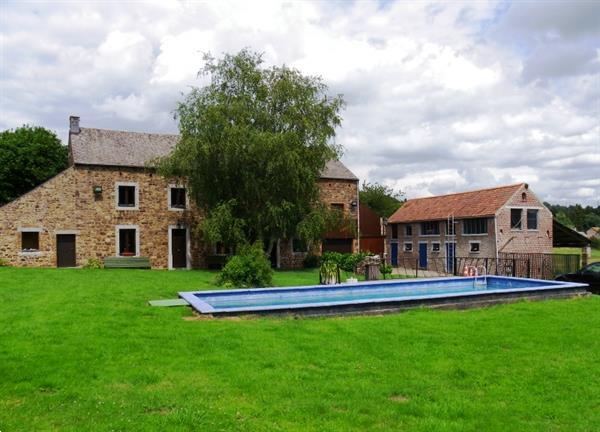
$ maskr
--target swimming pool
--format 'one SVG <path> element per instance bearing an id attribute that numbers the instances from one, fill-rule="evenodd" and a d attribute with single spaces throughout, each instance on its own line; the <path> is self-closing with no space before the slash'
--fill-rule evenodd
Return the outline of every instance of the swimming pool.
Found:
<path id="1" fill-rule="evenodd" d="M 508 277 L 489 276 L 485 277 L 461 277 L 363 282 L 354 284 L 322 285 L 280 288 L 268 288 L 180 292 L 179 295 L 201 314 L 226 315 L 276 313 L 291 313 L 325 315 L 348 313 L 380 313 L 424 305 L 439 307 L 464 307 L 511 301 L 522 298 L 534 299 L 567 297 L 586 294 L 585 284 Z"/>

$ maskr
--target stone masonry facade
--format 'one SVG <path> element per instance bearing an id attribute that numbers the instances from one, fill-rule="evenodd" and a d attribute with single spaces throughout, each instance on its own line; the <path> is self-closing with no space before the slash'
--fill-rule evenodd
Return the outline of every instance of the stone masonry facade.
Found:
<path id="1" fill-rule="evenodd" d="M 463 234 L 463 219 L 455 219 L 455 234 L 453 239 L 448 237 L 446 228 L 447 220 L 430 221 L 439 224 L 439 235 L 421 235 L 421 222 L 392 224 L 387 230 L 387 243 L 389 252 L 393 243 L 398 245 L 397 262 L 400 267 L 414 268 L 419 266 L 419 252 L 420 244 L 426 244 L 428 268 L 442 271 L 446 265 L 446 245 L 450 240 L 455 240 L 455 256 L 463 258 L 494 258 L 498 255 L 501 259 L 504 254 L 514 254 L 525 253 L 548 254 L 552 253 L 552 214 L 525 184 L 514 193 L 510 199 L 498 209 L 494 216 L 486 217 L 487 233 L 483 234 Z M 513 208 L 523 210 L 522 229 L 511 229 L 511 212 Z M 527 209 L 538 211 L 536 229 L 530 229 L 527 225 Z M 471 249 L 471 243 L 478 243 L 479 250 L 474 253 Z M 411 226 L 412 234 L 406 235 L 406 225 Z M 407 242 L 413 247 L 410 251 L 405 251 Z M 386 260 L 391 263 L 391 253 Z"/>
<path id="2" fill-rule="evenodd" d="M 184 228 L 188 230 L 188 268 L 204 268 L 206 253 L 198 236 L 196 228 L 200 218 L 199 212 L 188 202 L 188 210 L 170 210 L 168 205 L 169 183 L 159 175 L 142 168 L 87 166 L 76 165 L 70 167 L 50 180 L 12 202 L 0 208 L 0 258 L 15 266 L 32 266 L 55 267 L 57 263 L 57 252 L 56 236 L 60 234 L 76 234 L 76 264 L 81 267 L 91 258 L 101 259 L 117 255 L 118 227 L 135 228 L 139 244 L 138 255 L 149 257 L 152 268 L 169 268 L 170 259 L 169 228 Z M 357 200 L 359 182 L 350 180 L 333 180 L 321 179 L 322 199 L 328 203 L 342 203 L 352 217 L 357 218 L 357 212 L 352 212 L 350 203 Z M 116 185 L 120 182 L 137 185 L 137 209 L 117 210 Z M 279 266 L 285 268 L 301 267 L 306 253 L 293 253 L 291 240 L 281 240 L 279 246 Z M 22 231 L 39 231 L 39 250 L 23 252 L 21 247 Z M 95 193 L 94 188 L 102 188 L 102 193 Z"/>

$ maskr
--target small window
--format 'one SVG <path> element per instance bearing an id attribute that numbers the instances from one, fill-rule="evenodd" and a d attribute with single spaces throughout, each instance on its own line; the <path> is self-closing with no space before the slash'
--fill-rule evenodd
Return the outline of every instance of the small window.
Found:
<path id="1" fill-rule="evenodd" d="M 170 187 L 170 208 L 177 209 L 186 209 L 186 189 L 182 187 Z"/>
<path id="2" fill-rule="evenodd" d="M 436 222 L 422 222 L 421 225 L 421 235 L 439 235 L 440 233 L 439 226 L 439 222 L 435 221 Z"/>
<path id="3" fill-rule="evenodd" d="M 538 228 L 538 210 L 536 209 L 528 209 L 527 212 L 527 229 L 530 230 L 537 230 Z"/>
<path id="4" fill-rule="evenodd" d="M 473 253 L 479 253 L 480 251 L 480 242 L 471 242 L 470 245 L 470 252 Z"/>
<path id="5" fill-rule="evenodd" d="M 511 229 L 516 230 L 521 230 L 522 228 L 522 209 L 511 209 Z"/>
<path id="6" fill-rule="evenodd" d="M 412 252 L 412 243 L 404 243 L 404 252 Z"/>
<path id="7" fill-rule="evenodd" d="M 332 210 L 336 210 L 342 212 L 343 212 L 344 208 L 344 204 L 340 203 L 333 203 L 331 204 L 331 208 Z"/>
<path id="8" fill-rule="evenodd" d="M 39 232 L 22 232 L 21 235 L 22 248 L 21 246 L 22 251 L 27 252 L 35 252 L 39 251 Z"/>
<path id="9" fill-rule="evenodd" d="M 408 224 L 406 225 L 405 226 L 405 235 L 408 236 L 412 236 L 412 225 Z"/>
<path id="10" fill-rule="evenodd" d="M 525 201 L 523 202 L 527 201 L 527 195 L 524 191 L 521 195 L 522 201 Z"/>
<path id="11" fill-rule="evenodd" d="M 292 242 L 292 248 L 294 253 L 307 253 L 308 251 L 308 246 L 306 242 L 307 241 L 301 240 L 303 239 L 294 238 Z"/>
<path id="12" fill-rule="evenodd" d="M 125 228 L 123 229 L 119 229 L 119 256 L 137 256 L 136 232 L 136 228 Z"/>
<path id="13" fill-rule="evenodd" d="M 391 237 L 395 239 L 396 238 L 398 238 L 398 224 L 392 224 L 391 227 Z"/>
<path id="14" fill-rule="evenodd" d="M 463 234 L 487 234 L 487 218 L 477 218 L 475 219 L 467 219 L 463 221 Z"/>
<path id="15" fill-rule="evenodd" d="M 440 244 L 439 242 L 436 242 L 432 243 L 432 252 L 440 252 Z"/>
<path id="16" fill-rule="evenodd" d="M 127 208 L 136 208 L 136 185 L 118 185 L 118 207 Z"/>

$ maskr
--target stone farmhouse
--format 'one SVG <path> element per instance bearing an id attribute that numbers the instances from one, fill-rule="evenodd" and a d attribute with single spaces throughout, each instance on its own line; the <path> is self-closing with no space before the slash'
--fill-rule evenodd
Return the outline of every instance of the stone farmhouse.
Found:
<path id="1" fill-rule="evenodd" d="M 184 185 L 170 183 L 147 167 L 147 162 L 156 157 L 168 154 L 178 141 L 178 135 L 152 134 L 85 128 L 80 128 L 78 117 L 71 117 L 69 136 L 70 167 L 43 184 L 0 208 L 0 257 L 15 266 L 71 267 L 84 265 L 90 258 L 137 256 L 148 257 L 153 268 L 202 268 L 207 266 L 207 258 L 221 251 L 203 246 L 195 228 L 202 216 L 189 200 Z M 328 163 L 319 181 L 323 201 L 340 210 L 358 222 L 358 178 L 339 161 L 333 160 Z M 306 246 L 298 239 L 280 239 L 271 258 L 276 267 L 289 268 L 300 267 L 307 253 Z M 358 240 L 354 233 L 331 233 L 331 238 L 323 239 L 323 249 L 358 251 Z"/>
<path id="2" fill-rule="evenodd" d="M 518 184 L 440 196 L 436 196 L 409 200 L 388 219 L 387 237 L 389 260 L 392 265 L 427 268 L 429 261 L 436 260 L 444 263 L 447 272 L 454 257 L 493 258 L 522 253 L 552 253 L 553 241 L 553 218 L 551 213 L 529 188 L 526 183 Z"/>

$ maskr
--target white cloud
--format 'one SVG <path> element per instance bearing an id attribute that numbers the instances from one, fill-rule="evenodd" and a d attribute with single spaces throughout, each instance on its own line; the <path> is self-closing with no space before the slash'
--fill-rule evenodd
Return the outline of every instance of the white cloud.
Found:
<path id="1" fill-rule="evenodd" d="M 248 47 L 264 52 L 267 64 L 287 64 L 309 74 L 321 75 L 334 93 L 343 93 L 348 105 L 336 140 L 346 146 L 344 160 L 363 180 L 380 181 L 406 191 L 409 196 L 420 196 L 526 180 L 541 198 L 557 202 L 581 202 L 598 206 L 600 185 L 600 87 L 597 8 L 589 2 L 540 4 L 516 2 L 390 2 L 382 6 L 379 2 L 181 2 L 172 0 L 163 2 L 105 3 L 2 3 L 0 17 L 0 128 L 15 127 L 27 122 L 53 128 L 64 136 L 68 114 L 80 114 L 84 126 L 174 133 L 176 126 L 171 114 L 183 91 L 202 83 L 196 76 L 203 63 L 202 53 L 210 51 L 216 56 Z"/>

